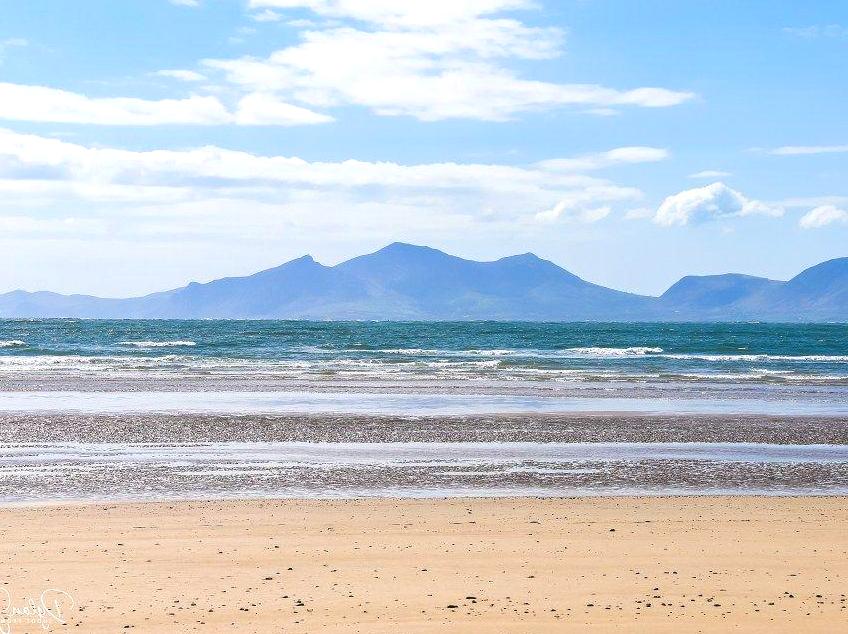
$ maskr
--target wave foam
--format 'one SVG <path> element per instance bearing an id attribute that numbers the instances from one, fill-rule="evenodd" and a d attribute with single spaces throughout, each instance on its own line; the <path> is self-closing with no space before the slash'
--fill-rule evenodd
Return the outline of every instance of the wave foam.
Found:
<path id="1" fill-rule="evenodd" d="M 564 352 L 587 357 L 618 357 L 641 356 L 662 354 L 664 350 L 658 347 L 633 346 L 621 348 L 613 347 L 586 347 L 570 348 L 563 351 Z"/>
<path id="2" fill-rule="evenodd" d="M 20 340 L 0 340 L 0 348 L 21 347 L 27 346 L 25 342 Z"/>
<path id="3" fill-rule="evenodd" d="M 457 350 L 413 348 L 389 348 L 362 350 L 356 349 L 345 350 L 347 352 L 364 352 L 376 354 L 397 355 L 424 357 L 514 357 L 522 358 L 533 357 L 546 359 L 567 358 L 605 358 L 652 355 L 658 355 L 664 352 L 663 348 L 635 346 L 633 347 L 581 347 L 562 349 L 475 349 Z"/>
<path id="4" fill-rule="evenodd" d="M 178 340 L 174 341 L 123 341 L 118 343 L 118 345 L 142 348 L 169 347 L 192 347 L 197 345 L 196 342 L 188 340 Z"/>
<path id="5" fill-rule="evenodd" d="M 848 362 L 848 355 L 780 355 L 758 354 L 711 354 L 684 353 L 680 354 L 672 354 L 662 355 L 666 358 L 678 360 L 697 360 L 715 362 L 732 362 L 736 361 L 755 362 L 807 362 L 830 363 L 843 363 Z"/>

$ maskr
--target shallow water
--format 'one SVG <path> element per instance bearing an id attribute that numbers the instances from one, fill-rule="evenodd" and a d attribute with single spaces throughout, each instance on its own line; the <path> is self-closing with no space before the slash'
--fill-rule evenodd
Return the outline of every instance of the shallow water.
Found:
<path id="1" fill-rule="evenodd" d="M 819 400 L 815 398 L 784 400 L 729 398 L 578 398 L 495 395 L 425 394 L 340 392 L 75 392 L 40 391 L 36 392 L 0 392 L 0 412 L 41 413 L 65 412 L 114 414 L 119 413 L 254 414 L 338 414 L 343 413 L 385 416 L 408 415 L 448 416 L 492 413 L 521 413 L 632 412 L 666 414 L 675 413 L 793 415 L 848 415 L 848 402 Z"/>
<path id="2" fill-rule="evenodd" d="M 472 495 L 562 495 L 754 493 L 777 495 L 806 493 L 825 494 L 848 494 L 848 445 L 783 445 L 748 443 L 538 443 L 534 442 L 466 443 L 250 443 L 230 442 L 173 444 L 135 443 L 76 443 L 8 444 L 0 447 L 0 479 L 3 503 L 68 500 L 252 497 L 259 496 L 320 498 L 400 495 L 414 497 Z"/>

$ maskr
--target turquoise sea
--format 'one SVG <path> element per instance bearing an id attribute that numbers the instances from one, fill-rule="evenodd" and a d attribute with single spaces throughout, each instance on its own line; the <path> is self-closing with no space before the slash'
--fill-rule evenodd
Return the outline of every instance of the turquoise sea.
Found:
<path id="1" fill-rule="evenodd" d="M 848 325 L 794 324 L 409 323 L 365 322 L 0 320 L 0 503 L 78 500 L 258 497 L 453 496 L 462 495 L 845 494 L 848 487 Z"/>
<path id="2" fill-rule="evenodd" d="M 405 381 L 448 380 L 566 384 L 580 381 L 613 382 L 703 382 L 714 384 L 848 385 L 848 324 L 653 324 L 456 322 L 443 323 L 242 321 L 0 320 L 0 380 L 18 375 L 117 376 L 138 377 L 165 375 L 172 377 L 224 376 L 323 381 L 338 379 L 388 382 L 401 387 Z"/>

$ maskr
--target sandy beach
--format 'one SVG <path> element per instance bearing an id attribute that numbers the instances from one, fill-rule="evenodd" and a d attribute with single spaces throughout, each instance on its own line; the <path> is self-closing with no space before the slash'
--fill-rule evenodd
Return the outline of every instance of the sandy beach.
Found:
<path id="1" fill-rule="evenodd" d="M 51 631 L 236 632 L 573 632 L 651 631 L 833 632 L 848 627 L 848 502 L 845 498 L 678 497 L 650 498 L 227 501 L 25 507 L 0 509 L 0 550 L 5 567 L 0 574 L 0 606 L 16 608 L 52 589 L 71 595 L 46 594 L 48 603 L 59 599 L 66 627 L 45 616 Z M 31 619 L 20 616 L 9 624 L 11 633 L 44 631 Z"/>

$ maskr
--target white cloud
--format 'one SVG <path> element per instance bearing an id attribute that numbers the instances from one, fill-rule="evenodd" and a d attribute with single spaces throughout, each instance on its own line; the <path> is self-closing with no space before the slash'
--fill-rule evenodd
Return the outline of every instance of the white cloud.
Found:
<path id="1" fill-rule="evenodd" d="M 272 10 L 267 9 L 250 15 L 251 19 L 257 22 L 277 22 L 282 19 L 282 15 Z"/>
<path id="2" fill-rule="evenodd" d="M 155 101 L 132 98 L 91 98 L 84 95 L 47 87 L 4 83 L 0 83 L 0 119 L 65 123 L 89 123 L 107 125 L 153 125 L 165 123 L 194 124 L 224 124 L 230 117 L 223 105 L 216 97 L 193 96 L 183 99 L 168 99 Z"/>
<path id="3" fill-rule="evenodd" d="M 832 195 L 808 197 L 797 197 L 785 198 L 779 201 L 779 206 L 793 208 L 806 208 L 831 205 L 836 206 L 848 205 L 848 196 Z"/>
<path id="4" fill-rule="evenodd" d="M 307 9 L 321 16 L 336 18 L 348 18 L 392 27 L 431 27 L 449 24 L 506 11 L 533 8 L 535 4 L 529 0 L 429 0 L 425 2 L 392 0 L 249 0 L 249 7 L 254 8 L 297 9 Z"/>
<path id="5" fill-rule="evenodd" d="M 326 109 L 341 106 L 361 106 L 381 116 L 410 116 L 426 121 L 463 118 L 503 122 L 522 112 L 576 105 L 583 111 L 610 113 L 627 106 L 659 108 L 680 104 L 692 98 L 694 94 L 657 87 L 640 87 L 622 90 L 593 84 L 563 84 L 527 79 L 508 67 L 508 62 L 554 59 L 560 55 L 564 33 L 558 28 L 526 25 L 502 12 L 537 7 L 527 0 L 438 0 L 431 2 L 399 2 L 388 0 L 250 0 L 251 17 L 259 22 L 283 19 L 287 9 L 311 10 L 320 20 L 302 24 L 300 41 L 265 58 L 209 59 L 201 62 L 222 86 L 198 85 L 198 94 L 160 100 L 131 97 L 96 97 L 47 86 L 0 83 L 0 119 L 24 121 L 103 125 L 225 125 L 307 125 L 334 121 Z M 187 69 L 162 69 L 152 74 L 190 83 L 210 81 L 206 74 Z M 198 0 L 172 0 L 176 5 L 199 6 Z M 2 46 L 22 45 L 25 40 L 7 40 Z M 240 35 L 254 30 L 241 26 Z"/>
<path id="6" fill-rule="evenodd" d="M 831 24 L 827 25 L 816 25 L 805 27 L 787 27 L 782 30 L 787 33 L 794 36 L 806 39 L 825 38 L 848 38 L 848 28 L 838 24 Z"/>
<path id="7" fill-rule="evenodd" d="M 686 190 L 666 198 L 659 207 L 654 217 L 654 222 L 663 226 L 684 225 L 716 219 L 755 215 L 780 216 L 785 212 L 781 207 L 767 204 L 760 201 L 747 198 L 739 192 L 730 188 L 723 183 L 718 182 L 707 186 Z"/>
<path id="8" fill-rule="evenodd" d="M 546 171 L 535 165 L 522 166 L 474 163 L 429 163 L 406 165 L 396 163 L 359 161 L 311 162 L 297 157 L 263 156 L 211 146 L 182 150 L 135 151 L 86 146 L 61 140 L 0 129 L 0 217 L 11 216 L 10 224 L 34 239 L 69 235 L 75 226 L 80 228 L 74 239 L 86 239 L 96 231 L 115 240 L 165 240 L 168 236 L 215 242 L 315 239 L 317 234 L 337 241 L 395 239 L 404 235 L 423 240 L 444 236 L 445 228 L 481 237 L 508 234 L 529 238 L 544 229 L 540 223 L 558 221 L 589 224 L 605 218 L 615 204 L 640 200 L 642 191 L 584 174 Z"/>
<path id="9" fill-rule="evenodd" d="M 229 187 L 263 187 L 273 184 L 297 185 L 307 187 L 379 187 L 427 190 L 475 190 L 536 196 L 556 202 L 568 196 L 575 201 L 619 200 L 639 197 L 640 192 L 632 188 L 618 186 L 607 180 L 574 173 L 551 173 L 536 166 L 525 167 L 493 164 L 430 163 L 413 165 L 352 160 L 333 162 L 310 162 L 297 157 L 263 156 L 211 146 L 187 150 L 159 150 L 144 152 L 107 148 L 93 148 L 61 140 L 0 129 L 0 166 L 8 176 L 22 175 L 30 179 L 46 174 L 55 179 L 105 184 L 155 185 L 165 183 L 171 186 L 224 183 Z"/>
<path id="10" fill-rule="evenodd" d="M 625 212 L 624 217 L 627 220 L 638 220 L 643 219 L 650 218 L 654 215 L 655 211 L 653 209 L 642 207 L 630 209 Z"/>
<path id="11" fill-rule="evenodd" d="M 331 117 L 260 95 L 248 95 L 241 99 L 234 111 L 229 111 L 217 97 L 193 95 L 183 99 L 148 100 L 135 98 L 95 98 L 67 91 L 40 86 L 0 83 L 0 119 L 77 124 L 146 126 L 167 124 L 200 125 L 238 124 L 243 125 L 305 125 L 332 121 Z"/>
<path id="12" fill-rule="evenodd" d="M 611 212 L 611 207 L 607 206 L 597 207 L 584 207 L 571 200 L 561 200 L 553 208 L 537 213 L 534 218 L 539 222 L 551 223 L 561 219 L 571 220 L 585 224 L 591 224 L 599 221 L 607 217 Z"/>
<path id="13" fill-rule="evenodd" d="M 586 209 L 579 211 L 578 218 L 581 222 L 590 223 L 594 223 L 608 216 L 611 212 L 611 207 L 607 206 L 590 209 Z"/>
<path id="14" fill-rule="evenodd" d="M 784 146 L 769 150 L 769 154 L 786 156 L 795 155 L 810 155 L 832 153 L 844 153 L 848 152 L 848 145 L 831 145 L 827 146 Z"/>
<path id="15" fill-rule="evenodd" d="M 251 0 L 250 8 L 281 11 L 297 8 L 310 10 L 325 18 L 353 20 L 353 25 L 320 27 L 302 32 L 300 43 L 278 50 L 266 58 L 205 59 L 206 66 L 223 72 L 230 83 L 241 90 L 276 93 L 286 100 L 312 107 L 351 105 L 365 107 L 382 116 L 411 116 L 428 122 L 459 117 L 503 122 L 525 111 L 571 106 L 606 111 L 625 106 L 669 107 L 692 99 L 692 93 L 653 87 L 620 90 L 593 84 L 563 84 L 525 79 L 503 65 L 503 60 L 537 60 L 558 58 L 564 33 L 557 28 L 528 26 L 517 20 L 496 15 L 504 11 L 534 7 L 524 0 L 466 0 L 427 2 L 328 0 Z"/>
<path id="16" fill-rule="evenodd" d="M 22 38 L 7 38 L 9 39 L 0 40 L 0 63 L 3 62 L 8 50 L 14 48 L 21 48 L 29 45 L 29 40 Z"/>
<path id="17" fill-rule="evenodd" d="M 641 146 L 630 146 L 617 148 L 604 152 L 584 155 L 580 157 L 563 159 L 555 159 L 543 161 L 538 164 L 541 168 L 552 171 L 585 171 L 601 169 L 623 164 L 629 164 L 661 161 L 669 157 L 669 153 L 666 149 Z"/>
<path id="18" fill-rule="evenodd" d="M 200 7 L 200 0 L 168 0 L 173 4 L 178 6 L 193 7 Z"/>
<path id="19" fill-rule="evenodd" d="M 806 213 L 799 221 L 799 226 L 805 229 L 820 228 L 835 223 L 848 223 L 848 211 L 836 207 L 832 205 L 823 205 L 815 208 Z"/>
<path id="20" fill-rule="evenodd" d="M 703 170 L 689 175 L 689 178 L 698 179 L 703 178 L 710 179 L 727 177 L 733 175 L 729 172 L 718 170 Z"/>
<path id="21" fill-rule="evenodd" d="M 179 69 L 167 69 L 154 72 L 155 75 L 179 80 L 189 82 L 197 82 L 206 80 L 205 76 L 195 71 Z"/>
<path id="22" fill-rule="evenodd" d="M 239 102 L 235 121 L 241 125 L 301 125 L 327 123 L 334 121 L 333 117 L 311 111 L 307 109 L 280 101 L 273 95 L 258 93 L 252 93 L 242 98 Z"/>
<path id="23" fill-rule="evenodd" d="M 620 110 L 614 108 L 604 107 L 599 107 L 597 108 L 590 108 L 583 111 L 587 114 L 604 117 L 610 117 L 617 116 L 621 114 Z"/>

